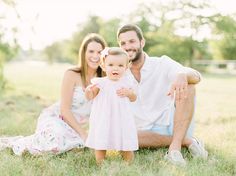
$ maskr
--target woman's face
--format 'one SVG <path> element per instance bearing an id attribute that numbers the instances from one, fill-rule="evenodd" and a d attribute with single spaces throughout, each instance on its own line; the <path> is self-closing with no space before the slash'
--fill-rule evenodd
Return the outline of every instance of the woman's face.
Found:
<path id="1" fill-rule="evenodd" d="M 101 44 L 94 41 L 93 41 L 88 44 L 87 49 L 85 53 L 85 57 L 87 64 L 88 68 L 95 69 L 97 69 L 100 63 L 100 54 L 103 49 L 102 45 Z"/>

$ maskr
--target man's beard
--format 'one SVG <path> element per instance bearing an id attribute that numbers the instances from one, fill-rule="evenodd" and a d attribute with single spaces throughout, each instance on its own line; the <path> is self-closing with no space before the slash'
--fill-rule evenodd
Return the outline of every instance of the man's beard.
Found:
<path id="1" fill-rule="evenodd" d="M 138 61 L 141 57 L 142 51 L 141 47 L 139 48 L 138 48 L 136 53 L 133 59 L 132 57 L 130 60 L 132 62 L 134 62 Z"/>

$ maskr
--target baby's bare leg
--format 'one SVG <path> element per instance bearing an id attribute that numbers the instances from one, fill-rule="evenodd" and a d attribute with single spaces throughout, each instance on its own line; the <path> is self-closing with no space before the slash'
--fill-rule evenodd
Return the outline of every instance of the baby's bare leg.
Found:
<path id="1" fill-rule="evenodd" d="M 132 151 L 121 151 L 121 154 L 124 160 L 130 163 L 131 163 L 134 158 L 134 152 Z"/>
<path id="2" fill-rule="evenodd" d="M 95 155 L 97 164 L 100 165 L 101 165 L 103 161 L 105 158 L 106 154 L 106 150 L 95 150 Z"/>

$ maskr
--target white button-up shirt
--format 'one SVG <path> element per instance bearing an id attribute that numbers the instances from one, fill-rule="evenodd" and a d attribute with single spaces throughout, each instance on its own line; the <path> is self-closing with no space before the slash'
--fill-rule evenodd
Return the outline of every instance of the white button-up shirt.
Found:
<path id="1" fill-rule="evenodd" d="M 136 124 L 138 129 L 147 130 L 151 128 L 156 124 L 163 125 L 169 125 L 170 121 L 170 111 L 174 104 L 174 100 L 166 94 L 169 92 L 171 85 L 177 74 L 177 73 L 185 71 L 185 67 L 170 58 L 166 56 L 159 57 L 150 57 L 145 54 L 145 61 L 143 66 L 141 69 L 141 79 L 139 83 L 132 74 L 130 69 L 127 74 L 131 81 L 137 85 L 137 100 L 132 103 L 132 109 L 135 116 Z"/>

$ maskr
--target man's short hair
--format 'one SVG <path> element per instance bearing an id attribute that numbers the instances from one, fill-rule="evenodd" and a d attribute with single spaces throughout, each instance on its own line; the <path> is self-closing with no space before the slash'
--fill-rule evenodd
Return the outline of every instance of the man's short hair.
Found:
<path id="1" fill-rule="evenodd" d="M 133 24 L 127 24 L 125 25 L 124 25 L 118 29 L 117 34 L 117 39 L 118 39 L 121 33 L 126 33 L 124 32 L 132 31 L 136 32 L 137 35 L 140 41 L 144 39 L 142 31 L 137 25 Z"/>

